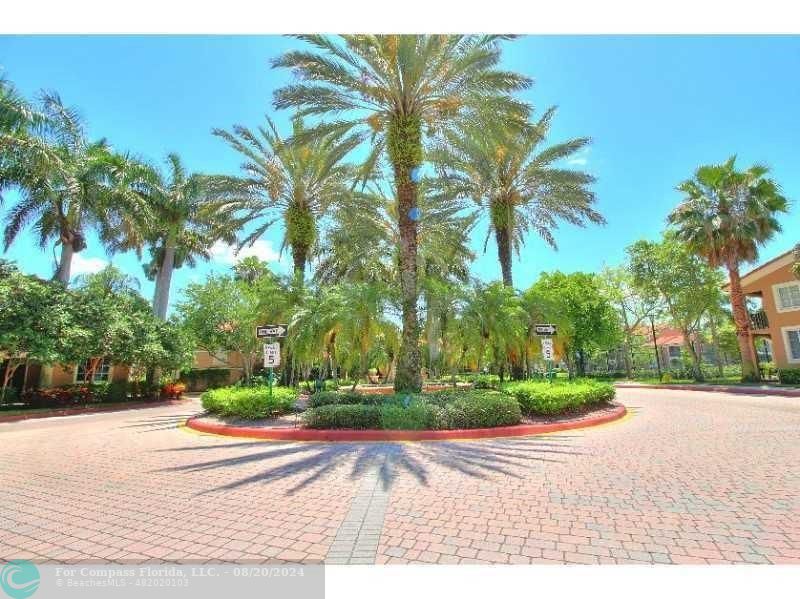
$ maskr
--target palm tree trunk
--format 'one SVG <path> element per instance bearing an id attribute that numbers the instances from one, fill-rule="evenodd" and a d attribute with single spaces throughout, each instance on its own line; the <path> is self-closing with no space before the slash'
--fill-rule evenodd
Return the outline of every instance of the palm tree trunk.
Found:
<path id="1" fill-rule="evenodd" d="M 65 286 L 69 284 L 71 272 L 71 263 L 75 252 L 73 247 L 71 241 L 66 240 L 66 242 L 62 236 L 61 245 L 61 252 L 59 264 L 53 278 L 64 284 Z"/>
<path id="2" fill-rule="evenodd" d="M 300 244 L 296 244 L 292 246 L 292 255 L 295 278 L 302 284 L 304 280 L 304 275 L 308 252 L 308 247 Z"/>
<path id="3" fill-rule="evenodd" d="M 172 244 L 168 244 L 165 248 L 164 256 L 161 264 L 159 268 L 155 284 L 154 303 L 154 313 L 160 320 L 166 320 L 169 299 L 171 280 L 174 269 L 175 253 L 175 248 Z"/>
<path id="4" fill-rule="evenodd" d="M 512 262 L 511 241 L 508 226 L 495 227 L 495 234 L 498 252 L 498 256 L 502 272 L 502 276 L 504 285 L 513 288 Z"/>
<path id="5" fill-rule="evenodd" d="M 742 363 L 742 380 L 760 380 L 760 374 L 756 365 L 755 352 L 750 333 L 750 324 L 745 302 L 745 298 L 742 288 L 738 264 L 730 260 L 727 265 L 730 283 L 730 298 L 737 340 L 740 351 Z"/>
<path id="6" fill-rule="evenodd" d="M 419 330 L 417 309 L 418 291 L 417 252 L 417 186 L 409 178 L 409 170 L 401 167 L 395 170 L 398 190 L 398 203 L 400 248 L 399 263 L 401 290 L 402 330 L 394 388 L 397 391 L 419 392 L 422 386 L 420 369 Z"/>

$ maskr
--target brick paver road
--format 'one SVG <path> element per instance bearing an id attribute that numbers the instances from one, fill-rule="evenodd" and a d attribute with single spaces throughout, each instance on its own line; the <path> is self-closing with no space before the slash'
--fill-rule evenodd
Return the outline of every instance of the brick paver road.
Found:
<path id="1" fill-rule="evenodd" d="M 538 437 L 467 442 L 376 444 L 269 443 L 194 434 L 178 428 L 185 418 L 198 410 L 197 404 L 0 425 L 0 561 L 16 558 L 59 561 L 324 560 L 329 563 L 545 563 L 800 563 L 800 399 L 738 396 L 696 392 L 631 389 L 618 393 L 634 416 L 604 427 Z"/>

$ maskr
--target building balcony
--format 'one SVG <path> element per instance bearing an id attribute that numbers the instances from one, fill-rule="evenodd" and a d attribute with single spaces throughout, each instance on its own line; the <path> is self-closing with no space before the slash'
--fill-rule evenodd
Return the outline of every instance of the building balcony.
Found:
<path id="1" fill-rule="evenodd" d="M 766 313 L 763 309 L 754 312 L 750 312 L 749 314 L 751 326 L 754 331 L 765 330 L 769 328 L 769 324 Z"/>

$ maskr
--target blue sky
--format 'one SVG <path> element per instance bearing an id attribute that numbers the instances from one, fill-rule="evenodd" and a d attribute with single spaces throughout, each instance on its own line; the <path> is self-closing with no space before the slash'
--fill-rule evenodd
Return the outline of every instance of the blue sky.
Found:
<path id="1" fill-rule="evenodd" d="M 667 214 L 680 198 L 673 188 L 700 164 L 722 161 L 735 152 L 742 166 L 757 162 L 768 165 L 793 207 L 782 219 L 784 231 L 761 251 L 763 260 L 789 249 L 799 240 L 800 152 L 797 148 L 800 130 L 797 108 L 800 104 L 800 37 L 572 36 L 530 36 L 505 45 L 504 65 L 533 77 L 536 83 L 523 97 L 538 109 L 559 105 L 552 132 L 554 141 L 581 135 L 593 138 L 591 149 L 580 156 L 577 164 L 597 177 L 598 208 L 608 220 L 607 226 L 582 229 L 565 225 L 557 232 L 558 252 L 532 236 L 514 266 L 515 285 L 526 288 L 543 270 L 592 271 L 621 262 L 625 246 L 642 237 L 658 237 Z M 269 69 L 268 59 L 301 43 L 277 36 L 122 36 L 116 37 L 0 36 L 0 68 L 29 97 L 42 88 L 58 90 L 65 102 L 77 106 L 88 121 L 91 137 L 107 137 L 116 149 L 130 151 L 155 161 L 174 150 L 192 171 L 237 173 L 240 159 L 210 132 L 212 127 L 257 126 L 268 111 L 280 126 L 287 126 L 289 113 L 271 110 L 272 91 L 289 80 L 289 73 Z M 141 281 L 142 292 L 149 297 L 153 290 L 134 254 L 108 257 L 94 238 L 80 256 L 76 270 L 92 270 L 109 260 Z M 49 277 L 53 270 L 53 251 L 41 252 L 28 234 L 21 235 L 4 257 L 16 260 L 25 271 Z M 173 281 L 173 305 L 186 283 L 230 267 L 233 253 L 220 247 L 213 262 L 179 270 Z M 487 281 L 501 276 L 492 243 L 484 256 L 485 223 L 476 233 L 472 242 L 478 256 L 472 271 Z M 277 227 L 254 250 L 260 257 L 276 261 L 282 233 Z M 274 268 L 285 271 L 289 261 L 286 255 Z"/>

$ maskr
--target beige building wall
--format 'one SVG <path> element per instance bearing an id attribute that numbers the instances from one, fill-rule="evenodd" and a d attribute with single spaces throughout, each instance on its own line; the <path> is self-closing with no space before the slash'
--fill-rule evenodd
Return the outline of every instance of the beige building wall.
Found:
<path id="1" fill-rule="evenodd" d="M 72 385 L 76 383 L 77 365 L 55 365 L 49 368 L 49 373 L 46 373 L 46 368 L 42 368 L 42 375 L 40 379 L 40 383 L 42 387 L 56 387 Z M 109 372 L 109 382 L 116 382 L 128 380 L 130 372 L 128 366 L 120 364 L 111 365 Z"/>
<path id="2" fill-rule="evenodd" d="M 195 352 L 194 357 L 193 369 L 212 369 L 216 368 L 229 370 L 228 384 L 232 384 L 242 378 L 243 374 L 243 361 L 240 352 L 228 351 L 210 352 L 201 350 Z"/>

